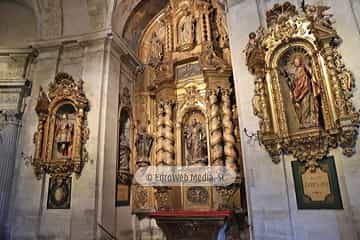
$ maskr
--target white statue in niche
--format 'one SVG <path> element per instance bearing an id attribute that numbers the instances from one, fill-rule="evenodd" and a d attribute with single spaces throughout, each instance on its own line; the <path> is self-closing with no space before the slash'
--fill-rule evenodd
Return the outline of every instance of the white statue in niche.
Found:
<path id="1" fill-rule="evenodd" d="M 195 39 L 195 21 L 192 15 L 188 12 L 185 16 L 183 16 L 179 22 L 178 27 L 178 44 L 181 45 L 193 44 Z"/>

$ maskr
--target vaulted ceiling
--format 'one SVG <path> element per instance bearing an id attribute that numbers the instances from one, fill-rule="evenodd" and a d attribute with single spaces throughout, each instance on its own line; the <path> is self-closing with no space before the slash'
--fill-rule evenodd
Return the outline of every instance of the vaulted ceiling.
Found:
<path id="1" fill-rule="evenodd" d="M 119 36 L 125 39 L 125 40 L 134 51 L 141 35 L 150 21 L 166 7 L 170 0 L 1 0 L 0 3 L 7 2 L 15 3 L 25 7 L 35 16 L 37 36 L 36 40 L 42 40 L 58 38 L 69 36 L 75 36 L 79 34 L 95 32 L 111 28 Z M 13 12 L 13 18 L 16 18 L 16 12 Z"/>
<path id="2" fill-rule="evenodd" d="M 139 38 L 144 30 L 148 24 L 169 2 L 169 0 L 124 0 L 120 1 L 114 13 L 113 18 L 113 29 L 128 42 L 130 47 L 133 49 L 135 49 L 138 42 Z"/>

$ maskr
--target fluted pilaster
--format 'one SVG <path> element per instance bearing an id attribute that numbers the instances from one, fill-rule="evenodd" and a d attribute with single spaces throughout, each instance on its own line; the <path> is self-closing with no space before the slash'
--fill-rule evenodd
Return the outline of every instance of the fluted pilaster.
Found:
<path id="1" fill-rule="evenodd" d="M 0 229 L 0 238 L 3 237 L 7 230 L 6 227 L 8 215 L 9 203 L 10 198 L 13 179 L 15 165 L 16 155 L 16 150 L 18 135 L 19 128 L 16 117 L 12 112 L 11 114 L 7 116 L 7 121 L 1 119 L 3 127 L 1 130 L 0 143 L 0 207 L 0 228 L 4 229 Z"/>

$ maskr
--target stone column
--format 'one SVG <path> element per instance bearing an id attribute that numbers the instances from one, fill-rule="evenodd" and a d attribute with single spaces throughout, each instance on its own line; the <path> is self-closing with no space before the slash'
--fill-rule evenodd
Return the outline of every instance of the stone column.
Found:
<path id="1" fill-rule="evenodd" d="M 0 183 L 0 239 L 8 239 L 8 225 L 7 221 L 8 215 L 9 203 L 11 192 L 13 176 L 14 176 L 14 170 L 16 154 L 16 150 L 18 138 L 19 128 L 19 120 L 17 117 L 17 111 L 3 111 L 0 117 Z"/>
<path id="2" fill-rule="evenodd" d="M 21 124 L 22 113 L 24 110 L 23 98 L 29 96 L 31 89 L 31 83 L 25 80 L 29 78 L 33 61 L 37 57 L 37 52 L 30 48 L 24 48 L 10 49 L 4 48 L 0 50 L 1 59 L 0 74 L 0 239 L 8 239 L 10 230 L 9 218 L 11 206 L 10 201 L 13 184 L 16 159 L 16 154 Z"/>

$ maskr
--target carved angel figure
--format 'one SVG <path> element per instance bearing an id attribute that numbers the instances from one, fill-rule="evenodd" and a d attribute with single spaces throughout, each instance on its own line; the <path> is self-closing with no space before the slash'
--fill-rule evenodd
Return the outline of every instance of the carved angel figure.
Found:
<path id="1" fill-rule="evenodd" d="M 317 5 L 319 6 L 310 5 L 306 5 L 305 8 L 305 12 L 308 17 L 311 21 L 316 22 L 322 25 L 329 27 L 334 23 L 331 19 L 331 18 L 333 15 L 334 14 L 325 13 L 326 11 L 330 9 L 331 8 L 327 6 Z"/>
<path id="2" fill-rule="evenodd" d="M 73 139 L 74 124 L 68 119 L 68 115 L 67 114 L 63 114 L 60 119 L 57 123 L 55 139 L 58 149 L 59 153 L 64 157 L 69 157 L 71 154 Z"/>
<path id="3" fill-rule="evenodd" d="M 252 31 L 249 35 L 249 40 L 243 52 L 245 52 L 246 58 L 247 59 L 248 59 L 252 51 L 257 47 L 256 38 L 256 34 L 253 32 Z"/>

